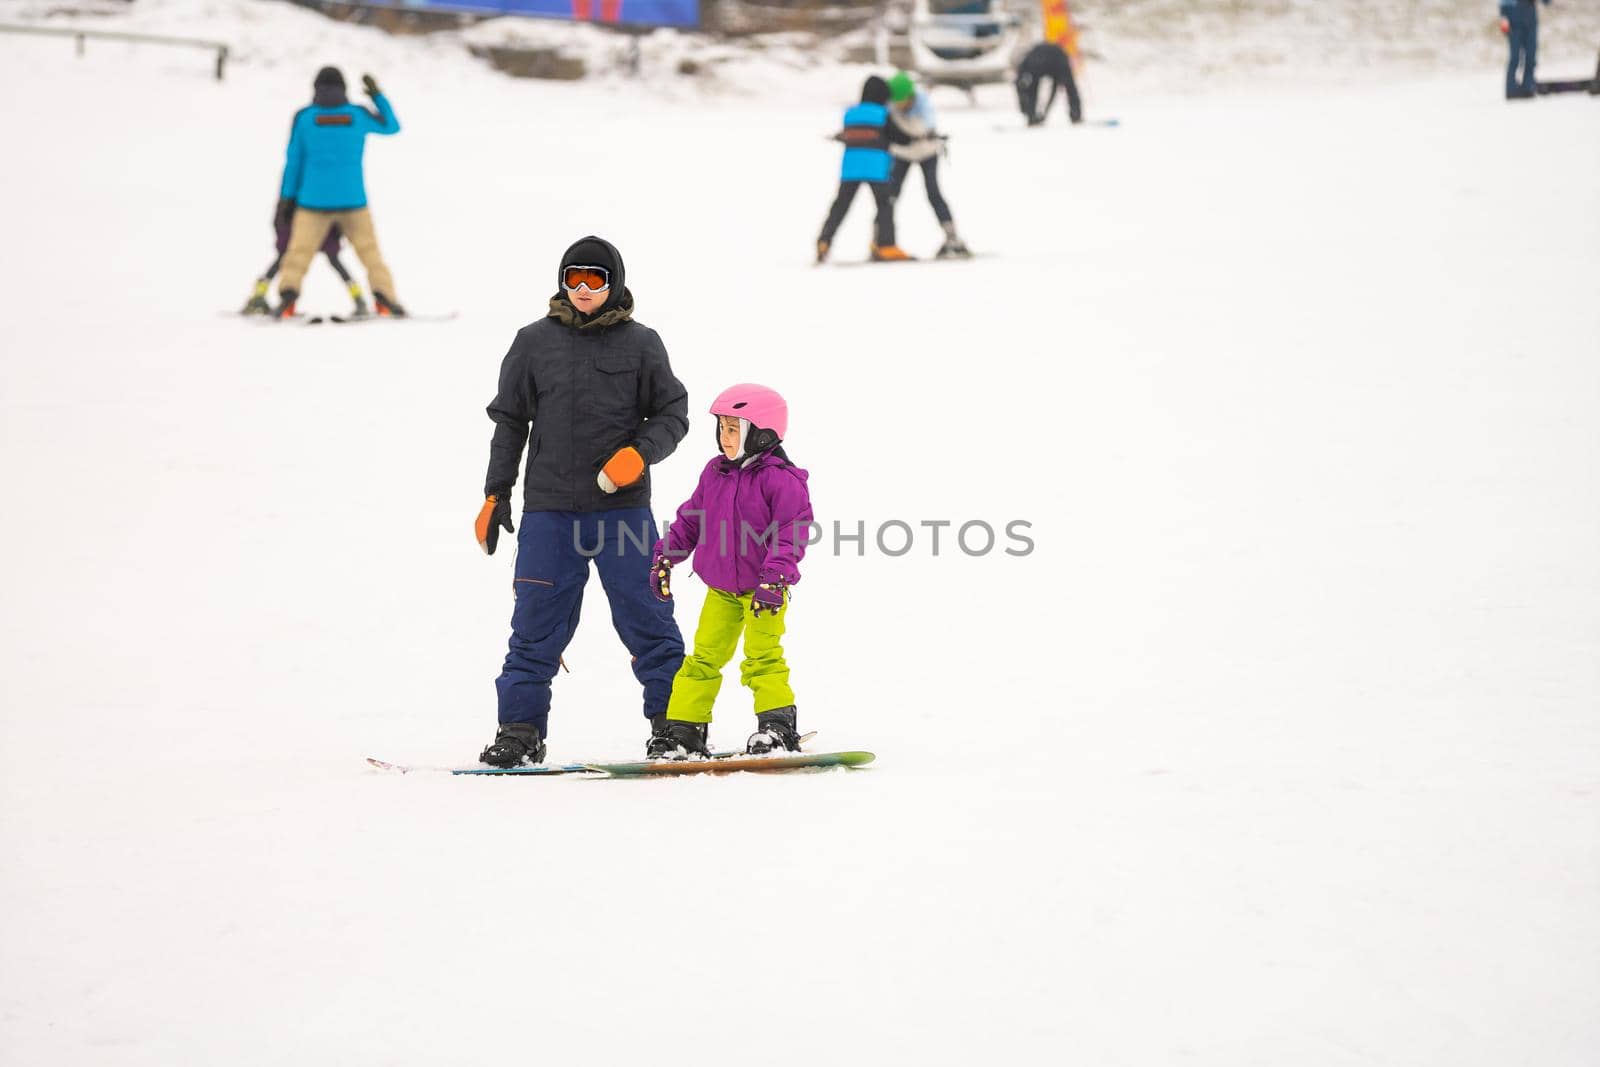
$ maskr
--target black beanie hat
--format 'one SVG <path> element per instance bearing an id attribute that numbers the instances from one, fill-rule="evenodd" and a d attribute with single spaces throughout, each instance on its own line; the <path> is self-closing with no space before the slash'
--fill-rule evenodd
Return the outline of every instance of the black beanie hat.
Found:
<path id="1" fill-rule="evenodd" d="M 581 239 L 568 248 L 563 255 L 558 271 L 558 292 L 564 294 L 564 269 L 570 265 L 595 266 L 604 267 L 608 271 L 610 284 L 607 300 L 600 310 L 608 309 L 621 300 L 626 283 L 624 263 L 620 254 L 613 245 L 601 238 L 591 235 Z"/>
<path id="2" fill-rule="evenodd" d="M 888 82 L 881 77 L 874 75 L 867 78 L 863 86 L 861 97 L 863 103 L 885 104 L 889 102 L 891 94 Z"/>
<path id="3" fill-rule="evenodd" d="M 327 66 L 318 71 L 313 84 L 315 89 L 334 85 L 340 89 L 346 89 L 346 83 L 341 71 L 337 67 Z"/>

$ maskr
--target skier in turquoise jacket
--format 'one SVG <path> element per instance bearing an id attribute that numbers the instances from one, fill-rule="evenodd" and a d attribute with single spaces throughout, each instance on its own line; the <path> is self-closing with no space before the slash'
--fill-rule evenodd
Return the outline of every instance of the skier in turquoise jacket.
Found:
<path id="1" fill-rule="evenodd" d="M 369 73 L 362 80 L 376 112 L 349 103 L 342 74 L 337 68 L 325 67 L 315 76 L 313 104 L 295 113 L 280 190 L 278 219 L 291 219 L 289 241 L 279 279 L 280 303 L 277 313 L 285 317 L 293 314 L 303 277 L 332 226 L 338 225 L 350 240 L 369 277 L 377 314 L 404 315 L 404 311 L 395 298 L 393 278 L 379 248 L 366 194 L 363 157 L 368 134 L 393 135 L 401 129 L 392 106 Z"/>
<path id="2" fill-rule="evenodd" d="M 870 255 L 873 260 L 902 260 L 911 258 L 896 245 L 893 196 L 890 187 L 892 172 L 891 145 L 908 143 L 910 138 L 889 120 L 890 86 L 882 77 L 870 76 L 864 83 L 860 102 L 845 111 L 842 131 L 834 137 L 845 145 L 841 168 L 840 187 L 817 240 L 816 263 L 826 261 L 834 237 L 858 191 L 865 184 L 871 189 L 877 211 Z"/>

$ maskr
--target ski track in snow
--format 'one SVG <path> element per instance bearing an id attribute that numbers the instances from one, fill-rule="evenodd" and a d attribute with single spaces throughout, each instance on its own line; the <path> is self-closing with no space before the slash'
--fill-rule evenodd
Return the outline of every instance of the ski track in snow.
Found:
<path id="1" fill-rule="evenodd" d="M 9 505 L 0 572 L 0 1060 L 19 1063 L 466 1064 L 529 1042 L 546 1056 L 698 1063 L 1586 1065 L 1600 1046 L 1600 670 L 1600 447 L 1598 103 L 1584 97 L 1505 106 L 1496 70 L 1367 86 L 1100 99 L 1122 128 L 995 133 L 1005 93 L 943 107 L 953 150 L 942 184 L 978 260 L 901 271 L 813 269 L 809 250 L 836 179 L 835 100 L 772 96 L 690 108 L 642 92 L 510 82 L 427 46 L 329 26 L 303 62 L 239 62 L 219 86 L 195 55 L 0 37 L 4 116 L 0 459 Z M 1037 551 L 1023 558 L 942 552 L 813 554 L 797 589 L 788 643 L 804 728 L 823 731 L 814 748 L 876 750 L 870 770 L 816 775 L 619 782 L 381 774 L 362 760 L 461 764 L 488 739 L 510 604 L 510 553 L 485 559 L 469 540 L 491 427 L 482 410 L 515 329 L 542 313 L 561 248 L 588 231 L 620 244 L 642 320 L 660 331 L 691 393 L 693 428 L 655 477 L 658 516 L 686 497 L 711 443 L 705 405 L 726 383 L 767 380 L 790 395 L 793 456 L 810 469 L 820 521 L 1030 520 Z M 259 330 L 224 318 L 265 263 L 287 122 L 323 61 L 377 70 L 405 128 L 367 149 L 372 208 L 404 302 L 461 317 L 416 330 Z M 550 759 L 635 757 L 645 725 L 596 581 L 558 686 Z M 939 235 L 913 174 L 899 212 L 904 245 L 929 254 Z M 751 725 L 742 692 L 729 680 L 712 742 L 736 745 Z M 838 238 L 839 256 L 865 252 L 871 205 L 863 196 Z M 344 294 L 318 262 L 302 306 L 343 311 Z M 304 11 L 256 4 L 259 36 L 312 24 Z M 678 587 L 679 621 L 692 633 L 702 587 Z"/>

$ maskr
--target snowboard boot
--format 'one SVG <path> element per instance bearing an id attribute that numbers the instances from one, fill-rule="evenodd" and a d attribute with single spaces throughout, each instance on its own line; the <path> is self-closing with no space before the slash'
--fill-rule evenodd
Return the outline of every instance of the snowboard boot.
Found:
<path id="1" fill-rule="evenodd" d="M 824 239 L 819 239 L 816 244 L 816 263 L 821 264 L 826 261 L 831 245 L 831 241 Z"/>
<path id="2" fill-rule="evenodd" d="M 947 238 L 936 253 L 937 258 L 945 259 L 950 258 L 967 258 L 971 257 L 971 252 L 958 236 L 953 222 L 947 222 L 942 225 Z"/>
<path id="3" fill-rule="evenodd" d="M 352 317 L 367 317 L 371 312 L 360 285 L 352 280 L 348 287 L 348 291 L 353 301 Z"/>
<path id="4" fill-rule="evenodd" d="M 539 764 L 545 759 L 546 747 L 536 726 L 531 723 L 507 723 L 499 727 L 495 741 L 483 750 L 479 758 L 483 763 L 502 768 L 512 768 L 525 764 Z"/>
<path id="5" fill-rule="evenodd" d="M 373 295 L 376 311 L 379 316 L 385 316 L 397 318 L 403 318 L 407 316 L 406 310 L 395 301 L 380 292 L 374 290 Z"/>
<path id="6" fill-rule="evenodd" d="M 259 279 L 255 284 L 252 295 L 240 311 L 242 315 L 269 315 L 272 310 L 266 299 L 266 297 L 271 283 L 266 279 Z"/>
<path id="7" fill-rule="evenodd" d="M 280 289 L 279 295 L 280 301 L 279 306 L 271 311 L 272 317 L 280 319 L 288 319 L 294 317 L 296 310 L 295 306 L 298 296 L 298 291 L 291 289 Z"/>
<path id="8" fill-rule="evenodd" d="M 647 758 L 655 760 L 681 760 L 708 757 L 707 736 L 709 724 L 668 720 L 664 719 L 660 733 L 653 735 L 647 747 Z"/>
<path id="9" fill-rule="evenodd" d="M 915 259 L 897 245 L 880 246 L 874 243 L 870 247 L 871 260 L 880 262 L 901 261 L 909 261 Z"/>
<path id="10" fill-rule="evenodd" d="M 666 737 L 667 733 L 668 722 L 665 713 L 649 716 L 651 730 L 650 737 L 647 743 L 646 758 L 655 758 L 654 750 L 658 740 Z M 662 744 L 669 744 L 667 741 Z"/>
<path id="11" fill-rule="evenodd" d="M 801 746 L 796 723 L 796 707 L 791 706 L 758 713 L 758 731 L 747 739 L 746 753 L 758 755 L 778 751 L 798 752 Z"/>

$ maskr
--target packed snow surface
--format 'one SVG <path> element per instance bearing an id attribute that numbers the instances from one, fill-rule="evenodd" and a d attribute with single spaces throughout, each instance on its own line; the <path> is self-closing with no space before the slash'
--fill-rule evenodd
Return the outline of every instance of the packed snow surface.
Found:
<path id="1" fill-rule="evenodd" d="M 937 97 L 952 149 L 942 177 L 973 262 L 816 269 L 810 249 L 837 176 L 833 129 L 861 71 L 812 72 L 801 91 L 706 100 L 615 85 L 516 83 L 440 46 L 329 24 L 282 6 L 216 4 L 217 33 L 254 43 L 218 85 L 202 54 L 0 36 L 1 168 L 0 469 L 9 510 L 0 544 L 0 1062 L 23 1064 L 472 1064 L 500 1058 L 699 1064 L 1592 1065 L 1600 1048 L 1600 646 L 1600 102 L 1581 96 L 1505 104 L 1497 68 L 1304 87 L 1093 97 L 1122 127 L 1018 131 L 1005 92 Z M 542 314 L 562 248 L 591 231 L 621 246 L 641 319 L 662 333 L 695 411 L 689 438 L 657 471 L 656 514 L 679 504 L 711 449 L 710 397 L 741 379 L 777 385 L 792 402 L 791 454 L 807 469 L 827 539 L 807 560 L 786 642 L 812 747 L 877 751 L 864 771 L 632 781 L 382 774 L 362 757 L 435 765 L 470 762 L 494 730 L 493 688 L 511 611 L 511 552 L 485 558 L 473 544 L 498 363 L 516 329 Z M 371 202 L 402 301 L 452 322 L 282 329 L 228 318 L 265 262 L 288 120 L 324 61 L 379 74 L 405 129 L 367 148 Z M 637 758 L 646 724 L 596 581 L 556 691 L 551 760 Z M 939 235 L 914 175 L 898 210 L 907 249 L 931 253 Z M 738 746 L 754 722 L 730 669 L 712 740 Z M 841 262 L 864 257 L 870 210 L 864 194 L 837 242 Z M 345 297 L 319 261 L 302 305 L 341 311 Z M 967 556 L 954 535 L 978 520 L 997 530 L 995 551 Z M 692 633 L 702 587 L 680 575 L 677 615 Z M 1006 555 L 1017 520 L 1034 549 Z"/>

